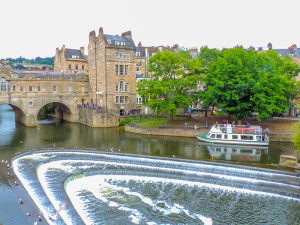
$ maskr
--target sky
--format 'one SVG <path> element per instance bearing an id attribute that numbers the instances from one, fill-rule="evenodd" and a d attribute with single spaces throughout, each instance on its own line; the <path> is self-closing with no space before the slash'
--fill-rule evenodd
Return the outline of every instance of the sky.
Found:
<path id="1" fill-rule="evenodd" d="M 159 0 L 69 0 L 15 0 L 1 2 L 0 9 L 0 58 L 14 58 L 22 56 L 29 59 L 39 57 L 51 57 L 55 55 L 55 49 L 64 45 L 68 48 L 78 49 L 83 45 L 87 52 L 89 32 L 95 29 L 97 36 L 99 28 L 103 27 L 104 33 L 115 35 L 131 30 L 133 39 L 136 45 L 141 41 L 143 46 L 172 45 L 177 44 L 186 48 L 206 46 L 210 48 L 230 48 L 238 45 L 260 47 L 266 47 L 270 41 L 275 49 L 286 48 L 294 44 L 300 47 L 299 13 L 296 12 L 300 5 L 300 0 Z"/>

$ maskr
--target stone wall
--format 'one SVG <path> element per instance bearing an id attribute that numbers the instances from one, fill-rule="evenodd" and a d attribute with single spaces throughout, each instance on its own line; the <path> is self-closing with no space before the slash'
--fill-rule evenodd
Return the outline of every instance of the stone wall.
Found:
<path id="1" fill-rule="evenodd" d="M 78 115 L 79 117 L 78 122 L 85 125 L 92 127 L 115 127 L 119 126 L 119 120 L 118 116 L 115 115 L 110 113 L 105 113 L 97 112 L 97 110 L 86 109 L 84 108 L 80 108 L 79 111 Z"/>

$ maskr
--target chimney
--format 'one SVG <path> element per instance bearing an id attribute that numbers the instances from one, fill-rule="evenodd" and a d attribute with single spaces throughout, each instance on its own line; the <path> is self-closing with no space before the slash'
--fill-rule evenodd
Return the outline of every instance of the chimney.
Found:
<path id="1" fill-rule="evenodd" d="M 267 47 L 268 47 L 269 50 L 272 50 L 272 43 L 268 43 Z"/>
<path id="2" fill-rule="evenodd" d="M 138 44 L 139 47 L 143 46 L 142 45 L 141 40 Z"/>
<path id="3" fill-rule="evenodd" d="M 103 34 L 103 27 L 100 27 L 99 30 L 99 35 L 102 34 Z"/>
<path id="4" fill-rule="evenodd" d="M 131 31 L 127 31 L 127 32 L 122 33 L 122 37 L 131 38 L 132 36 Z"/>
<path id="5" fill-rule="evenodd" d="M 84 47 L 80 47 L 80 51 L 83 57 L 84 58 L 85 58 L 85 54 Z"/>

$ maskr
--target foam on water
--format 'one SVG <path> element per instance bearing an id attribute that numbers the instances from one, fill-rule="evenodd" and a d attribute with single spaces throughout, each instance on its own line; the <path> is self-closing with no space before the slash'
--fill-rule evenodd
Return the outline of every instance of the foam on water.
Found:
<path id="1" fill-rule="evenodd" d="M 82 199 L 82 193 L 87 190 L 99 201 L 110 207 L 126 213 L 128 221 L 135 224 L 145 222 L 149 224 L 156 224 L 156 222 L 147 217 L 142 210 L 122 203 L 129 196 L 136 198 L 156 212 L 161 212 L 164 216 L 178 214 L 201 221 L 205 224 L 212 224 L 212 218 L 198 213 L 194 213 L 180 204 L 152 199 L 139 192 L 111 183 L 111 181 L 150 183 L 176 184 L 180 187 L 185 185 L 199 188 L 231 193 L 235 193 L 270 198 L 278 198 L 300 202 L 300 198 L 283 195 L 279 192 L 275 193 L 269 192 L 264 189 L 255 190 L 256 187 L 264 186 L 274 190 L 278 187 L 291 190 L 299 190 L 298 179 L 288 173 L 278 174 L 273 171 L 256 171 L 252 168 L 233 168 L 225 166 L 208 165 L 197 162 L 187 162 L 178 159 L 173 160 L 151 157 L 131 156 L 124 154 L 115 154 L 88 152 L 62 151 L 37 152 L 17 157 L 13 162 L 13 167 L 16 174 L 45 217 L 49 224 L 65 224 L 59 220 L 54 222 L 48 219 L 48 215 L 52 215 L 56 210 L 60 210 L 63 203 L 62 195 L 68 195 L 74 207 L 85 224 L 94 224 L 93 216 L 87 206 L 92 203 L 87 199 Z M 66 224 L 74 224 L 73 212 L 69 206 L 58 213 Z M 81 176 L 65 184 L 65 189 L 55 181 L 58 172 L 63 171 L 62 180 L 77 174 Z M 33 174 L 27 174 L 34 169 L 23 168 L 29 160 L 36 169 L 36 176 L 39 184 L 38 186 Z M 119 194 L 115 198 L 121 201 L 117 202 L 106 193 Z M 88 171 L 96 170 L 101 174 L 82 174 Z M 206 179 L 223 181 L 218 183 L 207 183 Z M 115 169 L 125 171 L 121 174 L 113 174 Z M 139 175 L 129 174 L 133 171 L 141 171 Z M 252 184 L 252 186 L 242 185 L 230 186 L 241 183 L 246 184 Z M 164 204 L 163 208 L 157 204 Z M 42 191 L 38 189 L 40 184 Z M 39 196 L 43 193 L 47 196 Z"/>

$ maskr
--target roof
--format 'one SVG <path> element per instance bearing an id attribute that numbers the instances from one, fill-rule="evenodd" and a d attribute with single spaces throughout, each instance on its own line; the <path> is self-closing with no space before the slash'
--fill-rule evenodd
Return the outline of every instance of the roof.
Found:
<path id="1" fill-rule="evenodd" d="M 125 46 L 132 46 L 132 42 L 127 38 L 122 36 L 111 35 L 105 34 L 105 36 L 108 42 L 110 41 L 109 45 L 110 44 L 113 45 L 117 45 L 116 43 L 117 41 L 121 42 L 125 42 Z"/>
<path id="2" fill-rule="evenodd" d="M 143 57 L 141 56 L 145 56 L 145 52 L 143 48 L 143 47 L 138 46 L 137 48 L 136 46 L 136 52 L 140 52 L 140 56 Z"/>
<path id="3" fill-rule="evenodd" d="M 17 73 L 18 75 L 22 75 L 31 74 L 37 76 L 49 76 L 47 75 L 56 76 L 74 76 L 78 75 L 78 73 L 76 74 L 67 74 L 60 72 L 49 72 L 33 71 L 18 71 Z"/>
<path id="4" fill-rule="evenodd" d="M 81 59 L 85 60 L 86 59 L 82 54 L 80 50 L 74 49 L 70 49 L 66 48 L 66 58 L 75 59 Z"/>
<path id="5" fill-rule="evenodd" d="M 295 51 L 293 49 L 289 48 L 290 49 L 274 49 L 276 52 L 282 56 L 286 55 L 287 54 L 295 54 Z"/>

